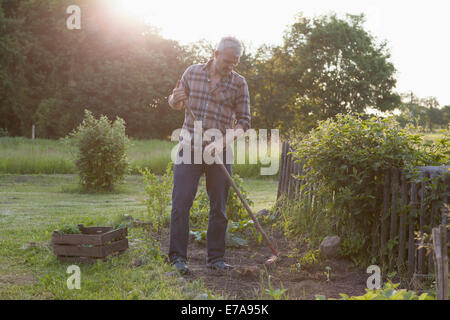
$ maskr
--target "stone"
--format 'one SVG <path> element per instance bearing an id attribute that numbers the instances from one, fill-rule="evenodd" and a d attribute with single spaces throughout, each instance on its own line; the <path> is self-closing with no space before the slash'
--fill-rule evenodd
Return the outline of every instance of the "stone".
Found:
<path id="1" fill-rule="evenodd" d="M 321 255 L 326 258 L 333 258 L 338 256 L 338 251 L 340 247 L 341 242 L 341 238 L 338 236 L 333 236 L 329 237 L 325 237 L 319 247 Z"/>

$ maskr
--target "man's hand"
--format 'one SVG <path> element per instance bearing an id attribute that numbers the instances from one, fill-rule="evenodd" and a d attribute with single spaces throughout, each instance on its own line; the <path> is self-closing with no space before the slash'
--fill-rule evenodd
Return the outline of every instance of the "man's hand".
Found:
<path id="1" fill-rule="evenodd" d="M 172 108 L 176 110 L 180 110 L 182 109 L 184 105 L 184 101 L 188 99 L 184 90 L 181 86 L 181 84 L 180 80 L 178 80 L 176 88 L 173 89 L 173 93 L 172 94 L 169 98 L 169 104 Z"/>

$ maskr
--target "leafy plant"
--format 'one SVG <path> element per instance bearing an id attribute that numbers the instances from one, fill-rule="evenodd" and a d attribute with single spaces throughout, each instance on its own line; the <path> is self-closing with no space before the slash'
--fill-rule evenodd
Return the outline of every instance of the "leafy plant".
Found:
<path id="1" fill-rule="evenodd" d="M 70 144 L 74 144 L 78 150 L 75 156 L 75 163 L 80 175 L 80 182 L 83 188 L 90 191 L 94 191 L 103 190 L 110 191 L 114 189 L 115 184 L 123 180 L 125 175 L 128 171 L 128 160 L 126 155 L 126 151 L 129 145 L 129 141 L 125 133 L 125 123 L 123 119 L 117 118 L 113 123 L 104 115 L 97 120 L 89 110 L 85 110 L 85 117 L 82 123 L 66 137 L 65 141 Z"/>
<path id="2" fill-rule="evenodd" d="M 231 187 L 228 194 L 227 203 L 227 217 L 232 221 L 238 221 L 244 219 L 248 219 L 248 215 L 241 201 L 234 190 Z M 250 207 L 255 203 L 251 200 L 248 195 L 248 191 L 244 188 L 243 183 L 243 179 L 237 174 L 232 174 L 232 178 L 242 196 L 246 201 Z"/>
<path id="3" fill-rule="evenodd" d="M 271 282 L 272 276 L 268 274 L 267 270 L 266 269 L 267 284 L 267 288 L 263 288 L 265 287 L 264 283 L 264 276 L 262 273 L 261 278 L 261 282 L 260 286 L 261 288 L 261 292 L 264 296 L 260 298 L 264 298 L 266 299 L 268 298 L 274 300 L 278 300 L 287 299 L 287 289 L 284 288 L 282 283 L 280 288 L 278 289 L 274 288 Z"/>
<path id="4" fill-rule="evenodd" d="M 325 280 L 329 283 L 331 280 L 331 272 L 332 268 L 330 266 L 326 266 L 325 269 L 326 271 L 323 273 L 325 274 L 327 279 Z"/>
<path id="5" fill-rule="evenodd" d="M 371 289 L 366 289 L 366 294 L 359 296 L 349 296 L 345 294 L 340 293 L 341 299 L 339 300 L 434 300 L 434 297 L 428 293 L 424 293 L 419 295 L 413 291 L 408 291 L 404 289 L 399 290 L 397 289 L 400 284 L 395 284 L 389 281 L 384 286 L 382 289 L 373 290 Z M 316 300 L 326 300 L 326 297 L 322 295 L 316 295 Z M 331 300 L 336 300 L 334 299 L 328 299 Z"/>
<path id="6" fill-rule="evenodd" d="M 312 242 L 317 244 L 319 238 L 330 232 L 338 234 L 344 239 L 341 249 L 341 253 L 361 263 L 370 258 L 367 254 L 370 250 L 370 237 L 378 221 L 377 217 L 382 210 L 383 189 L 385 172 L 393 167 L 405 170 L 411 178 L 417 178 L 415 168 L 420 166 L 445 164 L 449 162 L 449 149 L 450 141 L 448 137 L 433 144 L 424 143 L 421 135 L 399 127 L 398 123 L 391 117 L 385 118 L 375 117 L 369 118 L 364 114 L 338 114 L 335 119 L 320 121 L 318 126 L 306 135 L 300 134 L 291 138 L 293 147 L 291 155 L 303 165 L 302 180 L 306 183 L 301 186 L 301 201 L 283 206 L 281 211 L 286 217 L 288 228 L 298 233 L 305 234 L 312 238 Z M 389 246 L 395 246 L 396 242 L 390 242 Z"/>
<path id="7" fill-rule="evenodd" d="M 311 249 L 305 253 L 303 257 L 300 258 L 299 263 L 302 266 L 311 266 L 319 262 L 320 260 L 320 250 L 315 250 Z"/>
<path id="8" fill-rule="evenodd" d="M 81 232 L 78 227 L 77 225 L 71 224 L 66 224 L 62 226 L 58 229 L 58 232 L 61 234 L 81 234 Z"/>
<path id="9" fill-rule="evenodd" d="M 167 210 L 171 202 L 171 193 L 173 177 L 173 163 L 168 163 L 165 174 L 159 177 L 153 173 L 147 168 L 141 169 L 140 172 L 143 176 L 146 184 L 145 189 L 148 198 L 144 202 L 147 207 L 147 213 L 149 218 L 155 227 L 160 238 L 161 238 L 161 232 L 163 225 L 167 224 L 169 220 L 169 215 L 167 214 Z"/>
<path id="10" fill-rule="evenodd" d="M 245 232 L 250 229 L 255 234 L 253 226 L 253 220 L 249 219 L 248 218 L 246 211 L 236 193 L 230 189 L 227 200 L 227 216 L 229 220 L 227 230 L 227 246 L 238 247 L 247 246 L 248 242 L 243 237 Z M 202 184 L 192 206 L 190 221 L 191 226 L 195 231 L 190 232 L 194 237 L 195 241 L 202 242 L 206 237 L 206 230 L 208 223 L 210 204 L 208 196 L 204 184 Z M 248 193 L 243 186 L 243 179 L 236 174 L 233 174 L 233 180 L 238 187 L 242 195 L 249 205 L 253 205 L 253 201 L 248 197 Z"/>

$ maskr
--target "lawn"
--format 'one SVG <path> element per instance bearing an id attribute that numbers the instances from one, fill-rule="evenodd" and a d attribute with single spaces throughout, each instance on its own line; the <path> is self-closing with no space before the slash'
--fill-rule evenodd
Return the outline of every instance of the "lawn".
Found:
<path id="1" fill-rule="evenodd" d="M 83 194 L 78 192 L 77 175 L 13 175 L 5 174 L 0 177 L 0 299 L 191 299 L 206 293 L 209 298 L 225 298 L 207 290 L 200 279 L 180 285 L 177 277 L 169 277 L 165 274 L 173 270 L 162 257 L 165 253 L 160 250 L 158 244 L 141 229 L 131 228 L 129 233 L 130 249 L 122 255 L 108 262 L 95 265 L 81 265 L 82 285 L 81 290 L 68 290 L 66 283 L 68 276 L 66 269 L 71 264 L 58 262 L 53 253 L 49 243 L 52 232 L 64 225 L 83 223 L 87 225 L 109 225 L 126 213 L 136 218 L 145 220 L 146 208 L 142 203 L 145 197 L 144 182 L 141 176 L 135 175 L 127 176 L 124 184 L 119 187 L 117 192 L 105 194 Z M 249 196 L 254 202 L 253 211 L 271 207 L 275 201 L 277 184 L 277 180 L 244 179 L 244 188 L 249 191 Z"/>
<path id="2" fill-rule="evenodd" d="M 76 168 L 73 161 L 74 157 L 75 148 L 64 143 L 60 140 L 37 139 L 33 140 L 21 137 L 0 137 L 0 174 L 71 174 L 76 173 Z M 131 140 L 131 144 L 127 153 L 130 164 L 130 174 L 139 174 L 139 168 L 147 167 L 153 172 L 157 174 L 163 174 L 168 164 L 171 160 L 171 152 L 176 143 L 170 141 L 156 140 Z M 261 178 L 260 171 L 261 163 L 249 165 L 247 160 L 246 164 L 235 165 L 233 171 L 242 177 L 253 178 Z M 248 160 L 248 147 L 245 154 Z M 236 151 L 235 149 L 235 159 L 237 159 Z M 271 179 L 272 177 L 262 176 Z"/>

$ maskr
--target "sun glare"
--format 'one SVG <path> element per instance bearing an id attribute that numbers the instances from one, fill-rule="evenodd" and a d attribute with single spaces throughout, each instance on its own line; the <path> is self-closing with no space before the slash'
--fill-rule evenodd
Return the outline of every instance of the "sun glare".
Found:
<path id="1" fill-rule="evenodd" d="M 114 5 L 117 9 L 126 13 L 130 13 L 139 17 L 144 18 L 150 16 L 155 12 L 158 1 L 140 0 L 114 0 Z"/>

